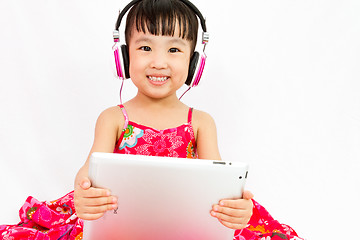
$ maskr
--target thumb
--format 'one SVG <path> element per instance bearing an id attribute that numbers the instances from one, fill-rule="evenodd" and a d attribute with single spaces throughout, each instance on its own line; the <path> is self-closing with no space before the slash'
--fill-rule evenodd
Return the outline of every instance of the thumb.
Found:
<path id="1" fill-rule="evenodd" d="M 250 200 L 255 196 L 249 191 L 245 190 L 243 193 L 243 199 Z"/>
<path id="2" fill-rule="evenodd" d="M 80 185 L 82 189 L 83 188 L 85 190 L 89 188 L 90 188 L 91 184 L 90 180 L 88 180 L 90 179 L 86 177 L 81 181 Z"/>

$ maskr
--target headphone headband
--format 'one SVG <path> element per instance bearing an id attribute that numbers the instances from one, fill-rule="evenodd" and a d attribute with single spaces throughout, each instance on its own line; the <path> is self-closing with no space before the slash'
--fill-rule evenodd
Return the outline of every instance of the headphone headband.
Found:
<path id="1" fill-rule="evenodd" d="M 115 30 L 119 31 L 120 24 L 122 19 L 126 13 L 132 6 L 141 1 L 142 0 L 134 0 L 132 1 L 124 7 L 124 9 L 120 12 L 117 20 L 115 26 Z"/>
<path id="2" fill-rule="evenodd" d="M 189 1 L 187 0 L 179 0 L 188 6 L 198 17 L 200 21 L 201 26 L 203 30 L 202 39 L 203 44 L 208 42 L 209 38 L 209 36 L 207 32 L 206 24 L 206 20 L 196 6 Z M 122 19 L 126 13 L 130 8 L 142 0 L 134 0 L 132 1 L 124 7 L 124 9 L 120 12 L 117 20 L 115 26 L 114 34 L 113 35 L 114 39 L 119 39 L 119 29 Z"/>

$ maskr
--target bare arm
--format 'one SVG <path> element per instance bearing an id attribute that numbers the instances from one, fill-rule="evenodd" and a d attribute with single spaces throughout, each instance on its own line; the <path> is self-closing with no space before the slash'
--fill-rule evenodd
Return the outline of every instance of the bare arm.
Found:
<path id="1" fill-rule="evenodd" d="M 212 117 L 208 114 L 204 112 L 200 111 L 194 110 L 193 122 L 195 131 L 197 132 L 196 136 L 197 148 L 198 155 L 200 159 L 221 160 L 221 158 L 218 147 L 217 136 L 217 132 L 215 123 Z"/>
<path id="2" fill-rule="evenodd" d="M 113 209 L 117 207 L 116 202 L 116 198 L 110 195 L 111 194 L 109 190 L 105 189 L 91 187 L 91 183 L 88 177 L 89 158 L 92 152 L 113 152 L 118 134 L 119 128 L 124 121 L 122 114 L 116 106 L 103 111 L 98 118 L 95 129 L 95 133 L 94 142 L 87 159 L 84 165 L 79 170 L 75 179 L 74 194 L 74 200 L 76 212 L 79 217 L 86 220 L 93 220 L 102 216 L 105 211 Z"/>
<path id="3" fill-rule="evenodd" d="M 212 216 L 216 217 L 223 225 L 229 228 L 236 229 L 240 229 L 245 228 L 250 219 L 252 212 L 253 204 L 251 200 L 253 196 L 251 192 L 245 191 L 242 199 L 221 199 L 218 203 L 213 205 L 210 212 Z M 221 159 L 218 147 L 217 140 L 217 133 L 215 123 L 212 117 L 206 113 L 197 110 L 194 114 L 194 129 L 196 129 L 197 135 L 197 148 L 198 154 L 201 159 L 217 160 Z"/>
<path id="4" fill-rule="evenodd" d="M 75 186 L 79 184 L 79 179 L 85 176 L 86 178 L 88 175 L 88 167 L 89 159 L 90 155 L 94 152 L 113 152 L 115 145 L 117 137 L 118 129 L 118 124 L 116 120 L 124 121 L 123 118 L 118 117 L 119 113 L 115 107 L 104 110 L 99 116 L 96 123 L 95 130 L 94 142 L 87 159 L 84 165 L 79 170 L 75 180 Z"/>

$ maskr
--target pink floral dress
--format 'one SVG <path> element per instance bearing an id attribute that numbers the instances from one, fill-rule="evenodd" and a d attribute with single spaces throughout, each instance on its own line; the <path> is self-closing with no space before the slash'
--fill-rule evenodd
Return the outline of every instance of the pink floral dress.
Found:
<path id="1" fill-rule="evenodd" d="M 54 201 L 48 202 L 41 202 L 32 197 L 28 197 L 24 204 L 19 211 L 20 221 L 17 225 L 0 225 L 0 240 L 32 239 L 37 240 L 61 240 L 66 239 L 75 240 L 82 239 L 83 221 L 76 216 L 73 199 L 74 195 L 73 191 Z M 196 143 L 193 129 L 191 124 L 192 114 L 192 108 L 189 109 L 187 122 L 175 128 L 162 130 L 158 130 L 130 121 L 123 105 L 119 105 L 125 117 L 125 124 L 121 136 L 115 146 L 114 153 L 133 154 L 163 156 L 187 158 L 197 158 Z M 292 228 L 273 219 L 269 213 L 260 204 L 253 200 L 253 214 L 248 225 L 245 229 L 235 231 L 234 236 L 234 240 L 274 240 L 287 239 L 296 240 L 300 239 Z"/>
<path id="2" fill-rule="evenodd" d="M 184 158 L 197 158 L 195 137 L 191 122 L 192 118 L 192 108 L 189 109 L 188 114 L 188 121 L 185 123 L 177 127 L 163 130 L 159 130 L 152 128 L 130 121 L 129 120 L 127 113 L 123 105 L 119 105 L 124 115 L 125 121 L 122 133 L 114 149 L 114 153 L 160 156 Z"/>

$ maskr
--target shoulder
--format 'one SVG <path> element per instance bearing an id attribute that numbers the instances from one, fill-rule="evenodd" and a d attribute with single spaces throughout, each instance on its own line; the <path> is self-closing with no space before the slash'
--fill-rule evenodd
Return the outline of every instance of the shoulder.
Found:
<path id="1" fill-rule="evenodd" d="M 209 114 L 203 111 L 193 109 L 192 121 L 192 125 L 194 132 L 196 141 L 198 139 L 199 135 L 204 135 L 201 133 L 208 132 L 216 132 L 216 125 L 214 120 L 212 116 Z"/>
<path id="2" fill-rule="evenodd" d="M 215 122 L 212 116 L 206 112 L 194 109 L 193 112 L 192 120 L 194 131 L 196 131 L 200 129 L 205 129 L 209 127 L 211 128 L 215 128 L 216 127 Z"/>
<path id="3" fill-rule="evenodd" d="M 114 106 L 106 109 L 101 112 L 97 120 L 99 122 L 104 122 L 109 123 L 113 122 L 114 123 L 118 123 L 118 121 L 120 121 L 124 122 L 124 117 L 122 113 L 121 108 L 118 106 Z"/>
<path id="4" fill-rule="evenodd" d="M 118 136 L 120 127 L 124 122 L 124 118 L 122 115 L 120 107 L 116 106 L 115 107 L 111 107 L 101 112 L 96 122 L 94 140 L 92 148 L 90 152 L 113 152 L 116 142 L 119 137 Z"/>
<path id="5" fill-rule="evenodd" d="M 104 110 L 100 113 L 99 118 L 104 119 L 102 118 L 106 119 L 110 119 L 123 116 L 123 114 L 122 114 L 120 106 L 113 106 L 111 107 L 110 107 Z"/>
<path id="6" fill-rule="evenodd" d="M 197 110 L 193 110 L 193 127 L 197 144 L 197 149 L 198 155 L 200 159 L 210 159 L 219 160 L 221 159 L 217 143 L 217 134 L 216 125 L 214 120 L 211 115 L 205 112 Z"/>
<path id="7" fill-rule="evenodd" d="M 119 132 L 119 128 L 121 130 L 125 122 L 125 119 L 120 107 L 118 106 L 114 106 L 106 109 L 101 112 L 97 120 L 96 125 L 96 129 L 100 129 L 105 130 Z"/>

